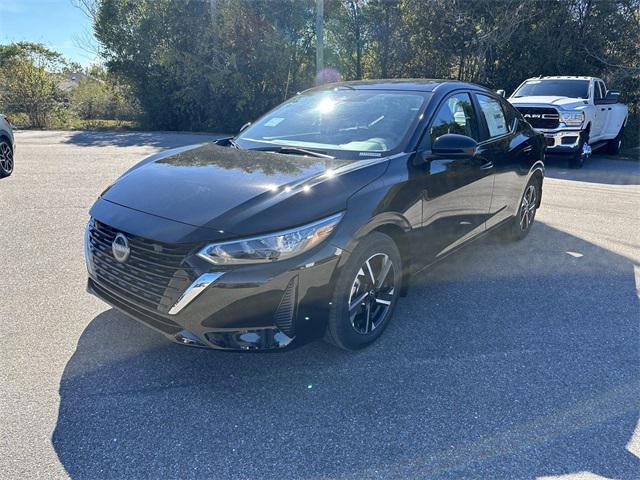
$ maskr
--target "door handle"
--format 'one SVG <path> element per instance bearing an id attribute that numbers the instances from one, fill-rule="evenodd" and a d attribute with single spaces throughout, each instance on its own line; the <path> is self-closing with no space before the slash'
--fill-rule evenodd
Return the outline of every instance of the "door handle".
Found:
<path id="1" fill-rule="evenodd" d="M 528 146 L 523 149 L 524 154 L 525 153 L 527 153 L 532 151 L 533 150 L 533 146 L 531 145 Z"/>
<path id="2" fill-rule="evenodd" d="M 486 170 L 490 169 L 494 167 L 494 163 L 491 161 L 487 161 L 482 164 L 481 163 L 480 169 L 485 170 Z"/>

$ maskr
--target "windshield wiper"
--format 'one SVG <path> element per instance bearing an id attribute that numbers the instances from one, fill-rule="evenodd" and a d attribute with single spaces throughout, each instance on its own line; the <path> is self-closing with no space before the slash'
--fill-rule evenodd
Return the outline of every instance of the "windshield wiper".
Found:
<path id="1" fill-rule="evenodd" d="M 233 137 L 229 137 L 227 138 L 223 138 L 216 140 L 213 141 L 214 144 L 222 146 L 229 146 L 238 149 L 242 148 L 235 142 L 235 141 Z"/>
<path id="2" fill-rule="evenodd" d="M 271 147 L 267 147 L 257 148 L 253 150 L 273 152 L 285 154 L 300 154 L 313 157 L 323 158 L 330 159 L 334 159 L 335 157 L 325 154 L 297 147 L 291 146 L 275 146 Z"/>

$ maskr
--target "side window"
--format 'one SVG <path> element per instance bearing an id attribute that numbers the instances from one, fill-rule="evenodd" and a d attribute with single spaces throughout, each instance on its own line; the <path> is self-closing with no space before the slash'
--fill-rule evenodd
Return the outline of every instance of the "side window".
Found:
<path id="1" fill-rule="evenodd" d="M 604 98 L 604 94 L 602 90 L 601 82 L 595 82 L 594 85 L 594 97 L 595 101 L 602 100 L 600 99 Z"/>
<path id="2" fill-rule="evenodd" d="M 504 112 L 498 100 L 488 96 L 478 94 L 477 98 L 488 128 L 490 138 L 496 137 L 508 133 L 507 123 Z"/>
<path id="3" fill-rule="evenodd" d="M 508 131 L 513 131 L 516 127 L 517 120 L 518 114 L 515 108 L 510 104 L 506 101 L 502 101 L 501 104 L 503 110 L 506 118 L 507 128 Z"/>
<path id="4" fill-rule="evenodd" d="M 479 139 L 477 120 L 473 108 L 469 93 L 458 93 L 447 98 L 440 107 L 435 115 L 429 131 L 431 143 L 437 138 L 448 133 L 458 134 L 468 136 L 478 141 Z"/>

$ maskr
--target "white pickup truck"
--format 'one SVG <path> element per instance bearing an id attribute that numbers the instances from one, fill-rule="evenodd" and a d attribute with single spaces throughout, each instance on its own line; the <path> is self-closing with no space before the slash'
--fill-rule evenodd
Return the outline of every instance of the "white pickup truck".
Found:
<path id="1" fill-rule="evenodd" d="M 594 77 L 562 76 L 541 77 L 526 79 L 514 92 L 508 100 L 519 110 L 532 127 L 544 133 L 548 153 L 570 154 L 570 166 L 580 169 L 591 154 L 592 150 L 604 147 L 609 154 L 617 154 L 621 148 L 623 130 L 627 121 L 628 111 L 626 106 L 618 102 L 619 92 L 606 89 L 604 81 Z"/>

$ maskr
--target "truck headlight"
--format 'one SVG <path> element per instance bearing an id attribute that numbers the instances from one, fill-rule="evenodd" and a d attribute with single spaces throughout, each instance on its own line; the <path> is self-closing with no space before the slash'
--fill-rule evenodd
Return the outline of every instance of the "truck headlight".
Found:
<path id="1" fill-rule="evenodd" d="M 580 126 L 583 122 L 585 117 L 583 112 L 560 112 L 560 120 L 567 125 L 576 126 Z"/>
<path id="2" fill-rule="evenodd" d="M 198 254 L 200 258 L 217 265 L 234 265 L 264 263 L 286 259 L 302 253 L 316 246 L 329 236 L 344 215 L 341 213 L 303 226 L 280 232 L 249 238 L 211 244 L 202 249 Z"/>

